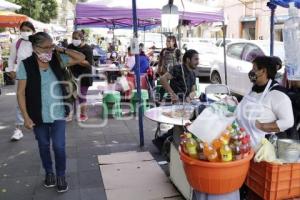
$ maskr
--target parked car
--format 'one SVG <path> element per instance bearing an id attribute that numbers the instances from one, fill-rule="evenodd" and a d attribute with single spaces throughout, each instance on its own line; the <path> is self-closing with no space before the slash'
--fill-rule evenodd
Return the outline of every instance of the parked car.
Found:
<path id="1" fill-rule="evenodd" d="M 225 39 L 226 45 L 227 45 L 232 42 L 245 41 L 245 39 L 228 38 Z M 224 41 L 222 37 L 221 39 L 219 39 L 215 42 L 215 46 L 218 47 L 223 48 L 224 44 Z"/>
<path id="2" fill-rule="evenodd" d="M 212 60 L 216 54 L 218 50 L 218 49 L 214 44 L 214 43 L 209 40 L 207 41 L 196 42 L 190 43 L 186 43 L 184 44 L 186 49 L 192 49 L 196 50 L 199 54 L 199 64 L 195 70 L 195 73 L 197 77 L 210 77 L 211 65 Z"/>
<path id="3" fill-rule="evenodd" d="M 270 55 L 270 42 L 262 40 L 251 40 L 247 41 L 233 42 L 228 45 L 226 49 L 227 69 L 227 84 L 232 91 L 240 95 L 245 95 L 251 88 L 252 84 L 249 80 L 248 76 L 248 72 L 252 69 L 252 62 L 255 57 L 265 55 Z M 219 52 L 218 56 L 215 56 L 215 58 L 211 64 L 212 68 L 210 74 L 210 79 L 212 83 L 225 83 L 225 79 L 224 60 L 223 52 Z M 282 42 L 274 42 L 274 56 L 278 56 L 283 62 L 284 58 L 284 47 Z M 277 79 L 280 80 L 284 70 L 284 66 L 278 73 Z"/>

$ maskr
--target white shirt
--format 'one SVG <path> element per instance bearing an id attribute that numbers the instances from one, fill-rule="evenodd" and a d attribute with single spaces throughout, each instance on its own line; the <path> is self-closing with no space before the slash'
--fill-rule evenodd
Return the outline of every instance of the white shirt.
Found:
<path id="1" fill-rule="evenodd" d="M 276 90 L 271 90 L 273 91 L 268 92 L 265 98 L 261 101 L 264 106 L 264 110 L 262 112 L 260 123 L 268 123 L 273 122 L 275 121 L 280 131 L 284 131 L 292 127 L 294 123 L 294 119 L 292 105 L 290 98 L 287 95 L 280 91 Z M 250 95 L 255 97 L 256 98 L 260 98 L 261 94 L 262 93 L 251 92 Z"/>
<path id="2" fill-rule="evenodd" d="M 31 56 L 33 51 L 31 42 L 30 41 L 22 40 L 18 49 L 18 52 L 16 46 L 18 39 L 11 44 L 10 50 L 10 54 L 8 62 L 8 66 L 5 71 L 7 72 L 14 71 L 16 72 L 21 61 Z M 15 65 L 15 61 L 17 55 L 17 62 Z"/>
<path id="3" fill-rule="evenodd" d="M 134 67 L 135 63 L 135 56 L 127 56 L 125 60 L 125 66 L 129 68 L 131 71 Z"/>
<path id="4" fill-rule="evenodd" d="M 293 114 L 292 105 L 290 100 L 288 96 L 282 92 L 277 90 L 272 90 L 267 92 L 265 96 L 261 101 L 261 104 L 251 104 L 245 97 L 238 106 L 236 111 L 238 119 L 242 126 L 242 127 L 246 128 L 247 132 L 251 135 L 251 143 L 253 147 L 259 144 L 262 138 L 264 138 L 266 133 L 261 131 L 253 131 L 253 127 L 256 120 L 262 123 L 270 123 L 275 122 L 281 132 L 284 131 L 293 126 L 294 122 L 294 118 Z M 263 93 L 250 92 L 249 96 L 259 102 L 263 94 Z M 248 118 L 251 122 L 249 125 L 247 122 Z"/>

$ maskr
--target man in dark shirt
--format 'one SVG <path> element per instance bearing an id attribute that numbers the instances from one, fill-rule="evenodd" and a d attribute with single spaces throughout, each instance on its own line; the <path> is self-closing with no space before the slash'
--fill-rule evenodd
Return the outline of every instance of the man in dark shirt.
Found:
<path id="1" fill-rule="evenodd" d="M 194 71 L 193 71 L 197 66 L 199 63 L 199 59 L 198 52 L 194 50 L 191 49 L 187 51 L 186 52 L 183 57 L 183 64 L 174 66 L 171 70 L 162 76 L 160 80 L 162 85 L 171 96 L 171 99 L 173 103 L 175 103 L 179 101 L 183 101 L 190 102 L 190 100 L 194 97 L 195 93 L 195 81 L 196 77 Z M 170 85 L 168 82 L 170 79 Z"/>

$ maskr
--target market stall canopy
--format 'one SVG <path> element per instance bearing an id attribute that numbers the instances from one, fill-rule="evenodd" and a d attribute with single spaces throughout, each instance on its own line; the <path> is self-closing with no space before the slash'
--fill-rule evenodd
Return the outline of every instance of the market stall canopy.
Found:
<path id="1" fill-rule="evenodd" d="M 76 14 L 75 25 L 79 26 L 94 27 L 121 28 L 132 28 L 132 0 L 98 0 L 96 1 L 90 1 L 86 3 L 77 3 L 76 8 Z M 223 20 L 223 11 L 218 8 L 213 8 L 193 3 L 187 0 L 183 0 L 184 4 L 184 8 L 182 5 L 181 0 L 174 0 L 174 4 L 179 8 L 180 14 L 180 18 L 184 20 L 188 23 L 192 25 L 198 25 L 205 22 L 214 22 Z M 161 18 L 161 8 L 168 2 L 161 0 L 153 0 L 149 1 L 141 0 L 137 0 L 137 10 L 138 24 L 139 28 L 149 29 L 160 24 Z"/>
<path id="2" fill-rule="evenodd" d="M 0 27 L 4 27 L 2 28 L 8 27 L 12 28 L 17 27 L 19 27 L 21 23 L 29 19 L 28 18 L 26 15 L 17 14 L 9 11 L 0 11 Z"/>
<path id="3" fill-rule="evenodd" d="M 273 4 L 281 6 L 287 8 L 289 7 L 289 3 L 291 2 L 295 2 L 295 6 L 300 9 L 300 0 L 270 0 L 270 3 L 274 3 Z"/>
<path id="4" fill-rule="evenodd" d="M 22 7 L 18 5 L 4 0 L 0 0 L 0 10 L 12 10 L 12 11 L 21 9 Z"/>

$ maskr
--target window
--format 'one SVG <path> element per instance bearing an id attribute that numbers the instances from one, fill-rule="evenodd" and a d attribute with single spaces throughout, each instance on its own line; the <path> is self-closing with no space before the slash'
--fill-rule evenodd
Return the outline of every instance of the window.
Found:
<path id="1" fill-rule="evenodd" d="M 252 62 L 257 56 L 263 56 L 264 54 L 261 49 L 257 46 L 256 45 L 248 44 L 245 48 L 244 52 L 243 53 L 242 60 L 244 60 L 248 62 Z"/>
<path id="2" fill-rule="evenodd" d="M 244 47 L 245 45 L 241 43 L 237 43 L 239 44 L 233 44 L 228 47 L 227 56 L 237 59 L 241 59 L 241 55 Z"/>

